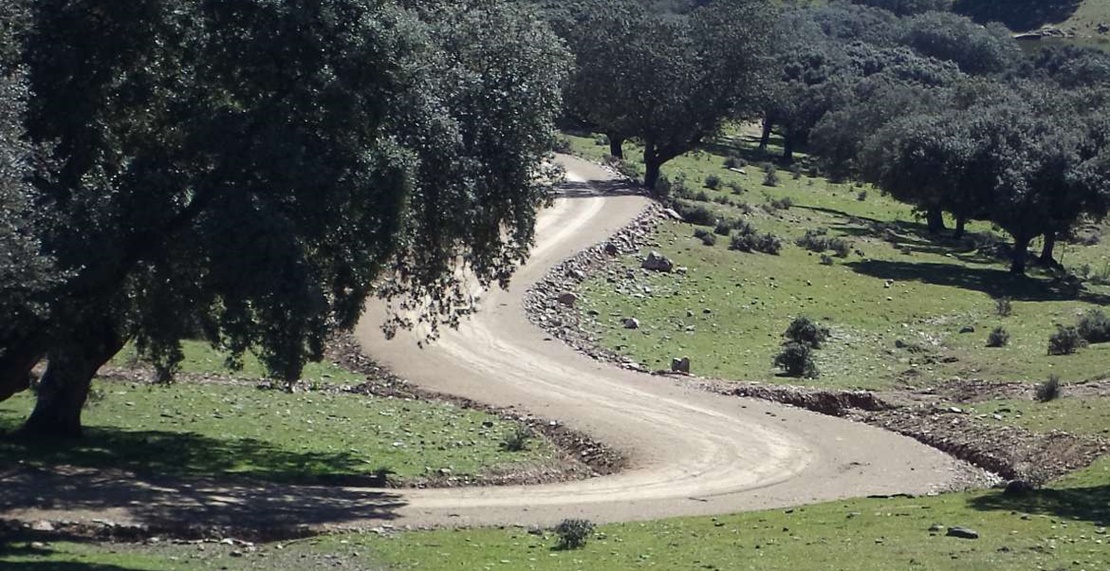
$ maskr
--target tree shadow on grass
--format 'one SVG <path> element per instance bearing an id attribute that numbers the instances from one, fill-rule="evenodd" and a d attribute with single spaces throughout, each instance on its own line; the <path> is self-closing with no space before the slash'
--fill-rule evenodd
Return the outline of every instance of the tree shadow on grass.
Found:
<path id="1" fill-rule="evenodd" d="M 983 511 L 1012 511 L 1040 515 L 1046 515 L 1085 521 L 1101 526 L 1110 525 L 1110 485 L 1081 488 L 1051 489 L 1042 489 L 1019 495 L 1006 495 L 999 491 L 969 500 L 970 507 Z"/>
<path id="2" fill-rule="evenodd" d="M 1022 301 L 1055 301 L 1078 300 L 1099 304 L 1110 304 L 1110 296 L 1084 291 L 1077 292 L 1066 284 L 1051 280 L 1015 275 L 1000 268 L 980 268 L 940 262 L 911 262 L 880 260 L 864 260 L 844 264 L 858 273 L 878 278 L 899 281 L 911 281 L 983 292 L 993 297 L 1007 297 Z"/>
<path id="3" fill-rule="evenodd" d="M 295 451 L 278 447 L 271 443 L 255 439 L 217 439 L 193 433 L 151 430 L 129 430 L 89 427 L 81 439 L 31 439 L 8 435 L 0 436 L 0 465 L 65 466 L 96 469 L 105 468 L 128 471 L 138 475 L 181 476 L 219 476 L 224 479 L 245 480 L 260 480 L 291 483 L 320 483 L 384 487 L 388 469 L 384 467 L 372 467 L 365 459 L 346 452 Z"/>
<path id="4" fill-rule="evenodd" d="M 1025 31 L 1036 29 L 1049 24 L 1060 23 L 1071 17 L 1082 3 L 1082 0 L 956 0 L 953 11 L 965 15 L 982 24 L 990 22 L 1001 22 L 1012 30 Z"/>

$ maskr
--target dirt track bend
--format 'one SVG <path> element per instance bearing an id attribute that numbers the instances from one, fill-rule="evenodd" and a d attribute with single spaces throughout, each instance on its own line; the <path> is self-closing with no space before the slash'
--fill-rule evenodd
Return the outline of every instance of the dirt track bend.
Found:
<path id="1" fill-rule="evenodd" d="M 604 170 L 579 160 L 564 157 L 570 179 L 581 184 L 540 216 L 537 245 L 529 262 L 515 275 L 510 291 L 486 291 L 480 311 L 456 331 L 446 331 L 435 345 L 420 350 L 410 334 L 386 342 L 378 331 L 382 311 L 372 309 L 358 328 L 358 337 L 367 350 L 401 376 L 427 388 L 557 419 L 625 452 L 632 466 L 618 475 L 547 485 L 425 490 L 381 490 L 308 485 L 244 484 L 202 480 L 140 480 L 128 475 L 89 471 L 64 475 L 0 466 L 0 518 L 146 524 L 158 529 L 188 524 L 244 528 L 304 525 L 314 528 L 370 527 L 386 522 L 398 525 L 550 524 L 566 517 L 584 517 L 599 522 L 740 511 L 870 494 L 922 493 L 945 487 L 965 468 L 952 458 L 907 438 L 863 425 L 760 401 L 725 397 L 679 386 L 673 380 L 630 372 L 592 361 L 546 335 L 527 321 L 520 303 L 523 294 L 548 268 L 588 245 L 599 242 L 635 216 L 647 203 L 641 196 L 592 196 L 580 182 L 608 178 Z"/>

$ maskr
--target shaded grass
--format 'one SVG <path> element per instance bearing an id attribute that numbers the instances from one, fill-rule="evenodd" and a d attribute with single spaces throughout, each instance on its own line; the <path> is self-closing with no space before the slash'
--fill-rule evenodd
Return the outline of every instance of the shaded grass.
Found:
<path id="1" fill-rule="evenodd" d="M 288 393 L 239 385 L 185 384 L 158 386 L 102 381 L 96 384 L 104 397 L 90 404 L 83 416 L 87 434 L 82 440 L 63 442 L 25 442 L 8 438 L 0 439 L 0 464 L 61 465 L 132 470 L 142 474 L 188 476 L 236 476 L 278 481 L 325 481 L 353 476 L 379 476 L 387 472 L 402 480 L 431 475 L 443 467 L 456 476 L 478 475 L 508 464 L 528 464 L 548 461 L 555 454 L 550 444 L 535 438 L 529 449 L 515 453 L 500 449 L 502 439 L 517 429 L 516 425 L 488 414 L 465 410 L 446 404 L 378 398 L 331 392 Z M 17 428 L 33 404 L 30 396 L 24 393 L 0 404 L 0 431 Z"/>
<path id="2" fill-rule="evenodd" d="M 833 330 L 829 346 L 815 353 L 821 378 L 805 383 L 840 388 L 882 388 L 929 385 L 956 377 L 1036 381 L 1054 373 L 1069 381 L 1110 376 L 1110 345 L 1093 345 L 1070 357 L 1047 357 L 1047 340 L 1057 323 L 1072 324 L 1085 310 L 1109 302 L 1110 288 L 1088 284 L 1087 291 L 1075 292 L 1045 275 L 1017 278 L 1007 273 L 1005 264 L 963 242 L 929 236 L 910 208 L 868 188 L 805 177 L 795 180 L 785 172 L 778 187 L 762 187 L 762 170 L 750 164 L 743 175 L 723 168 L 723 156 L 700 151 L 674 160 L 663 168 L 671 178 L 686 178 L 690 187 L 711 174 L 742 187 L 742 194 L 704 189 L 711 202 L 696 202 L 719 217 L 748 219 L 758 231 L 776 234 L 788 244 L 779 257 L 729 251 L 725 240 L 709 248 L 693 237 L 694 225 L 663 223 L 652 240 L 659 251 L 690 271 L 684 276 L 641 273 L 636 257 L 624 258 L 625 270 L 596 276 L 585 284 L 581 310 L 598 312 L 593 329 L 602 344 L 653 368 L 665 368 L 672 357 L 690 356 L 695 375 L 743 380 L 769 380 L 777 373 L 770 364 L 790 320 L 804 314 Z M 824 266 L 819 255 L 792 245 L 807 230 L 820 228 L 851 241 L 853 254 Z M 1108 246 L 1068 246 L 1060 248 L 1067 260 L 1090 260 L 1110 255 Z M 1001 324 L 1011 335 L 1008 347 L 986 348 L 988 331 Z M 606 151 L 590 139 L 570 138 L 577 152 L 597 158 Z M 1014 315 L 1004 318 L 995 314 L 994 297 L 1012 297 Z M 762 204 L 788 197 L 796 205 L 786 210 L 763 209 Z M 633 332 L 620 327 L 621 317 L 638 317 L 642 326 Z M 981 234 L 993 233 L 988 224 L 975 223 L 968 230 Z M 897 341 L 924 349 L 918 353 L 896 348 Z M 751 145 L 751 138 L 738 134 L 730 144 Z M 746 215 L 734 204 L 747 201 L 752 212 Z M 857 200 L 861 190 L 868 190 L 867 200 Z M 974 333 L 958 333 L 966 327 L 976 328 Z M 713 202 L 727 197 L 733 204 Z"/>
<path id="3" fill-rule="evenodd" d="M 259 547 L 259 552 L 230 557 L 231 546 L 209 545 L 201 552 L 196 546 L 160 544 L 138 546 L 55 543 L 39 555 L 24 549 L 12 555 L 0 555 L 0 563 L 38 562 L 45 570 L 48 562 L 86 562 L 132 569 L 304 569 L 326 561 L 329 568 L 419 570 L 527 569 L 561 571 L 588 569 L 826 570 L 873 571 L 892 569 L 953 570 L 1105 569 L 1110 562 L 1110 545 L 1104 528 L 1110 497 L 1110 461 L 1104 460 L 1046 489 L 1024 496 L 1005 496 L 997 490 L 926 497 L 842 500 L 784 510 L 769 510 L 717 517 L 681 518 L 600 526 L 584 548 L 558 551 L 555 533 L 532 534 L 521 528 L 420 531 L 382 538 L 375 534 L 340 534 Z M 943 528 L 956 525 L 970 527 L 980 533 L 978 541 L 945 537 Z M 928 531 L 939 524 L 940 532 Z"/>

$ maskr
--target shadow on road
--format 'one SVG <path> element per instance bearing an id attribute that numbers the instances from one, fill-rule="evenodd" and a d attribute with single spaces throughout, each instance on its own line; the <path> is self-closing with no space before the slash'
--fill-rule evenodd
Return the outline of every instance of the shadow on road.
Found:
<path id="1" fill-rule="evenodd" d="M 593 180 L 584 182 L 569 181 L 557 186 L 555 192 L 555 198 L 584 198 L 593 197 L 632 196 L 645 195 L 643 188 L 623 180 Z"/>

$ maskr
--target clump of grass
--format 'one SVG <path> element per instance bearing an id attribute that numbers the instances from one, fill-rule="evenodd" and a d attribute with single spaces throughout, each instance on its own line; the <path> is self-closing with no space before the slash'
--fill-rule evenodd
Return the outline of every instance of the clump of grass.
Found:
<path id="1" fill-rule="evenodd" d="M 1003 347 L 1007 345 L 1009 340 L 1009 334 L 1003 327 L 999 326 L 992 330 L 988 336 L 987 343 L 987 347 L 998 348 Z"/>
<path id="2" fill-rule="evenodd" d="M 1008 297 L 995 298 L 995 310 L 997 315 L 1001 317 L 1007 317 L 1012 315 L 1012 300 Z"/>
<path id="3" fill-rule="evenodd" d="M 1061 396 L 1060 378 L 1056 375 L 1050 375 L 1047 380 L 1037 385 L 1035 393 L 1035 399 L 1040 402 L 1048 402 L 1056 399 Z"/>
<path id="4" fill-rule="evenodd" d="M 704 183 L 705 187 L 710 189 L 715 190 L 719 189 L 721 185 L 721 178 L 714 174 L 710 174 L 705 178 Z"/>
<path id="5" fill-rule="evenodd" d="M 554 528 L 554 531 L 558 537 L 557 549 L 566 550 L 572 550 L 584 547 L 594 532 L 595 526 L 591 521 L 584 519 L 565 519 Z"/>
<path id="6" fill-rule="evenodd" d="M 528 449 L 529 442 L 534 438 L 534 433 L 530 428 L 524 425 L 520 425 L 504 436 L 500 445 L 501 449 L 508 452 L 520 452 Z"/>
<path id="7" fill-rule="evenodd" d="M 1085 340 L 1081 337 L 1077 328 L 1073 326 L 1063 326 L 1057 325 L 1057 331 L 1049 337 L 1048 355 L 1068 355 L 1074 353 L 1085 344 Z"/>

